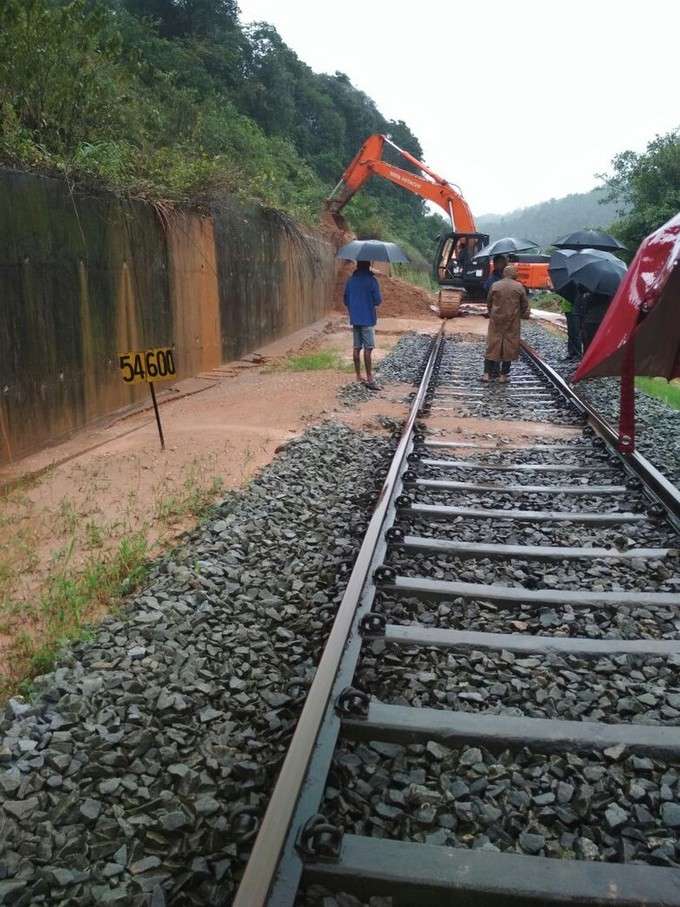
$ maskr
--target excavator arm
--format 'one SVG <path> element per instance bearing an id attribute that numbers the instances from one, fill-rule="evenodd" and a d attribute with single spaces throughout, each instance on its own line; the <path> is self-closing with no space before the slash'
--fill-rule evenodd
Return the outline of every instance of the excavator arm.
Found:
<path id="1" fill-rule="evenodd" d="M 326 207 L 340 228 L 347 229 L 340 216 L 341 211 L 372 175 L 377 175 L 411 192 L 440 206 L 450 217 L 453 232 L 440 238 L 433 268 L 434 275 L 441 287 L 439 297 L 440 313 L 449 307 L 443 317 L 450 317 L 458 312 L 462 290 L 467 291 L 469 299 L 481 299 L 485 298 L 484 281 L 488 275 L 490 264 L 488 258 L 480 260 L 474 258 L 481 245 L 488 243 L 489 237 L 478 232 L 470 209 L 459 188 L 452 185 L 408 152 L 400 148 L 385 135 L 374 134 L 367 139 L 344 172 L 338 184 L 326 201 Z M 550 288 L 547 261 L 523 262 L 519 256 L 520 279 L 527 288 Z M 420 172 L 414 173 L 388 163 L 382 159 L 385 145 L 390 145 L 406 161 Z"/>
<path id="2" fill-rule="evenodd" d="M 336 216 L 373 174 L 377 175 L 439 205 L 449 216 L 454 230 L 463 233 L 476 233 L 476 226 L 471 211 L 462 193 L 408 152 L 400 148 L 384 135 L 374 134 L 368 138 L 347 168 L 326 203 L 326 208 Z M 386 143 L 396 150 L 404 159 L 419 169 L 423 175 L 416 174 L 385 162 L 382 158 L 384 147 Z"/>

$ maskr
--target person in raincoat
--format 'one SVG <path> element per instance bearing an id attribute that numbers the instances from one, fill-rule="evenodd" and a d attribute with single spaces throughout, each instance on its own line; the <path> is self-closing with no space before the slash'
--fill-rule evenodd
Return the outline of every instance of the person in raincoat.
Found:
<path id="1" fill-rule="evenodd" d="M 504 268 L 502 279 L 492 284 L 487 299 L 487 305 L 489 316 L 487 343 L 482 381 L 488 382 L 498 377 L 501 383 L 507 382 L 512 360 L 516 360 L 520 354 L 520 319 L 528 319 L 530 315 L 529 302 L 525 287 L 517 279 L 517 268 L 511 264 Z"/>

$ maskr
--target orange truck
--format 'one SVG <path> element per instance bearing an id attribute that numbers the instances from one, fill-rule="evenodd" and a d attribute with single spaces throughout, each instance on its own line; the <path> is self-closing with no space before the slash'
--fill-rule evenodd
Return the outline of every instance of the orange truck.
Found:
<path id="1" fill-rule="evenodd" d="M 408 152 L 400 148 L 386 136 L 375 133 L 367 139 L 344 172 L 338 184 L 326 201 L 326 207 L 341 227 L 340 212 L 371 176 L 379 176 L 441 207 L 451 220 L 452 232 L 440 236 L 433 266 L 433 275 L 440 287 L 440 303 L 445 296 L 462 295 L 462 290 L 470 300 L 484 299 L 483 285 L 491 269 L 490 258 L 477 254 L 489 243 L 489 236 L 478 231 L 471 211 L 460 189 L 437 174 Z M 518 279 L 529 289 L 546 289 L 551 287 L 548 271 L 548 255 L 517 253 L 507 256 L 518 267 Z M 400 168 L 383 160 L 383 153 L 386 143 L 420 172 L 416 173 Z"/>

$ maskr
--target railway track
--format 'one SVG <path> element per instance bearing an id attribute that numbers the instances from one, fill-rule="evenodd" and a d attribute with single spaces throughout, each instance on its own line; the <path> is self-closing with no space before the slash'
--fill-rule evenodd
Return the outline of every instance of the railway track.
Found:
<path id="1" fill-rule="evenodd" d="M 315 891 L 348 892 L 366 903 L 375 894 L 393 905 L 680 904 L 680 600 L 677 570 L 680 494 L 642 456 L 620 457 L 611 428 L 526 346 L 507 387 L 483 387 L 477 382 L 479 350 L 446 338 L 441 330 L 434 338 L 411 409 L 238 892 L 235 907 L 327 903 Z M 467 413 L 536 420 L 576 428 L 568 440 L 504 443 L 495 437 L 472 441 L 443 433 L 436 420 L 453 406 Z"/>

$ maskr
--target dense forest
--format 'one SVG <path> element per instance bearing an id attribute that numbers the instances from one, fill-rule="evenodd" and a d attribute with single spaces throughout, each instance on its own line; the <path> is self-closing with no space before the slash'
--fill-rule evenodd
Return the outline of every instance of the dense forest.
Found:
<path id="1" fill-rule="evenodd" d="M 502 215 L 484 215 L 476 219 L 479 229 L 490 234 L 492 240 L 508 235 L 513 235 L 533 240 L 542 246 L 548 246 L 559 237 L 573 230 L 585 227 L 608 227 L 617 216 L 617 207 L 602 188 L 585 193 L 576 193 L 534 205 Z"/>
<path id="2" fill-rule="evenodd" d="M 648 144 L 645 151 L 640 153 L 630 150 L 619 153 L 613 158 L 611 174 L 603 174 L 608 200 L 616 204 L 618 218 L 612 226 L 612 230 L 632 254 L 645 237 L 680 211 L 680 127 L 664 135 L 657 135 Z"/>
<path id="3" fill-rule="evenodd" d="M 366 136 L 383 131 L 420 159 L 422 146 L 405 122 L 386 120 L 370 97 L 353 86 L 346 75 L 314 73 L 266 22 L 243 26 L 235 0 L 0 0 L 0 164 L 61 175 L 73 185 L 101 187 L 162 203 L 185 202 L 204 203 L 222 190 L 257 199 L 308 223 L 317 222 L 323 201 Z M 505 216 L 480 218 L 480 227 L 495 235 L 513 232 L 546 244 L 577 226 L 606 226 L 618 215 L 613 228 L 632 250 L 644 235 L 680 208 L 680 137 L 678 131 L 654 139 L 643 154 L 625 150 L 613 160 L 611 174 L 602 176 L 605 189 L 543 203 Z M 414 195 L 375 179 L 345 209 L 350 224 L 359 235 L 385 236 L 401 241 L 416 263 L 425 266 L 444 221 Z"/>
<path id="4" fill-rule="evenodd" d="M 318 218 L 321 203 L 365 138 L 373 132 L 385 132 L 420 159 L 421 145 L 405 123 L 386 120 L 370 97 L 355 88 L 345 74 L 315 74 L 282 40 L 274 28 L 266 23 L 242 26 L 235 0 L 35 0 L 3 0 L 0 7 L 0 163 L 62 174 L 74 182 L 97 185 L 160 201 L 199 201 L 222 189 L 246 195 L 310 223 Z M 376 181 L 347 208 L 348 220 L 358 232 L 398 237 L 416 258 L 429 257 L 442 220 L 429 214 L 421 200 L 393 186 Z"/>

